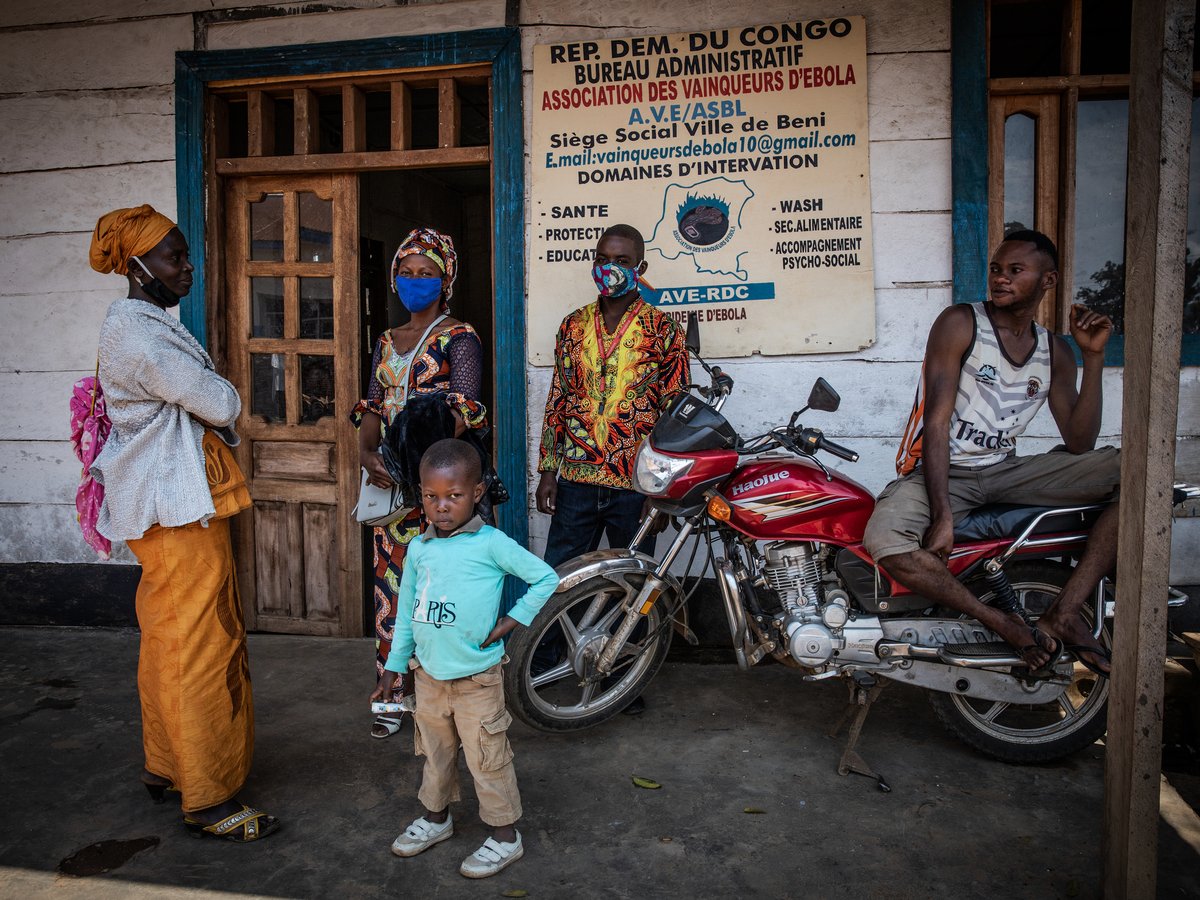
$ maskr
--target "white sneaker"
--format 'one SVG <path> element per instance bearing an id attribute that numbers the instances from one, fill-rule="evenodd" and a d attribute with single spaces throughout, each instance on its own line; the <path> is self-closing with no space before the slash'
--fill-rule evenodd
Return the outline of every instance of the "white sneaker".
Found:
<path id="1" fill-rule="evenodd" d="M 445 822 L 438 824 L 432 823 L 422 816 L 413 821 L 404 832 L 397 837 L 391 846 L 391 853 L 401 857 L 413 857 L 432 846 L 453 836 L 453 818 L 448 815 Z"/>
<path id="2" fill-rule="evenodd" d="M 496 874 L 523 856 L 523 844 L 519 831 L 514 842 L 504 843 L 489 837 L 478 850 L 464 860 L 460 867 L 460 874 L 469 878 L 485 878 Z"/>

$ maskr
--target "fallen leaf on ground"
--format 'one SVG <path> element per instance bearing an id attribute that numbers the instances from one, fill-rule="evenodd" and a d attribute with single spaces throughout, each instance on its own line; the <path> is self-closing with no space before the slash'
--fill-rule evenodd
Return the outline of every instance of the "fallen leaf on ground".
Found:
<path id="1" fill-rule="evenodd" d="M 654 780 L 638 776 L 632 776 L 632 784 L 641 788 L 653 790 L 659 789 L 663 786 Z"/>
<path id="2" fill-rule="evenodd" d="M 744 813 L 749 814 L 765 814 L 766 810 L 754 807 L 745 807 L 743 810 Z"/>

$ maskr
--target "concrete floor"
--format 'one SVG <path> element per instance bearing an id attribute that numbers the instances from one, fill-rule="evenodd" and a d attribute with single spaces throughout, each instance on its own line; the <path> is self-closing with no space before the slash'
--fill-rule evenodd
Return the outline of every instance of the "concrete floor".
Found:
<path id="1" fill-rule="evenodd" d="M 891 686 L 868 720 L 860 750 L 888 779 L 894 791 L 884 795 L 869 779 L 835 774 L 840 745 L 823 734 L 840 712 L 845 690 L 837 683 L 805 684 L 782 666 L 764 666 L 744 676 L 724 665 L 669 664 L 646 692 L 648 710 L 573 736 L 546 736 L 515 724 L 511 732 L 525 807 L 526 857 L 496 878 L 471 883 L 457 874 L 457 865 L 486 835 L 471 798 L 455 807 L 457 837 L 412 860 L 394 859 L 387 845 L 414 814 L 419 771 L 408 729 L 387 742 L 368 738 L 371 645 L 366 641 L 255 635 L 250 642 L 257 720 L 257 760 L 244 796 L 283 819 L 284 829 L 257 845 L 239 846 L 189 839 L 171 805 L 153 806 L 139 784 L 139 714 L 135 686 L 137 633 L 123 630 L 7 629 L 0 639 L 0 897 L 229 897 L 500 897 L 524 890 L 530 898 L 764 897 L 847 898 L 1086 898 L 1100 895 L 1103 744 L 1056 764 L 1018 768 L 982 757 L 943 733 L 919 690 Z M 1160 837 L 1159 897 L 1200 897 L 1200 773 L 1174 770 L 1165 776 Z M 158 838 L 158 842 L 107 873 L 81 879 L 55 873 L 60 861 L 96 841 Z M 630 783 L 633 774 L 655 779 L 663 789 L 643 790 Z"/>

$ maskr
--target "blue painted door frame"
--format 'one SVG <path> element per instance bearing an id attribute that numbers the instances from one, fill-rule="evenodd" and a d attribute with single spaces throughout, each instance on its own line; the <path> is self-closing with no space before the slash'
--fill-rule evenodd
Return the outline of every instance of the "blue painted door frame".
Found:
<path id="1" fill-rule="evenodd" d="M 196 269 L 192 293 L 180 304 L 181 321 L 206 346 L 205 254 L 206 212 L 203 150 L 205 145 L 204 92 L 208 81 L 485 63 L 492 64 L 492 145 L 495 377 L 498 416 L 492 411 L 498 471 L 511 492 L 511 501 L 498 508 L 499 526 L 522 545 L 528 538 L 526 424 L 523 180 L 524 176 L 521 66 L 519 29 L 505 28 L 453 33 L 222 51 L 177 52 L 176 57 L 176 148 L 178 216 L 181 230 L 192 239 L 191 256 Z"/>

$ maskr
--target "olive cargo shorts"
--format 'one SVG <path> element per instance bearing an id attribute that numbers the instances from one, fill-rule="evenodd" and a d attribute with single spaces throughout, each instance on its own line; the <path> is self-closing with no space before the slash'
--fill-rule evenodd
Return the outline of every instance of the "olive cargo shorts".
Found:
<path id="1" fill-rule="evenodd" d="M 949 498 L 953 518 L 956 523 L 967 513 L 984 505 L 998 503 L 1037 506 L 1067 506 L 1108 501 L 1118 497 L 1120 475 L 1120 451 L 1112 447 L 1104 447 L 1080 454 L 1058 451 L 1024 457 L 1010 457 L 991 466 L 976 468 L 951 465 L 949 472 Z M 864 535 L 866 549 L 876 561 L 918 549 L 931 520 L 923 470 L 919 469 L 893 481 L 880 494 Z"/>

